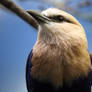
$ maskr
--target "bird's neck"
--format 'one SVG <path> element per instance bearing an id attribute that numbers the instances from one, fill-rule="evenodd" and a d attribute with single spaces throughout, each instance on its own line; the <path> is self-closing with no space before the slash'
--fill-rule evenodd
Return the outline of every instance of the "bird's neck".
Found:
<path id="1" fill-rule="evenodd" d="M 52 46 L 53 44 L 54 46 L 58 46 L 58 47 L 64 46 L 65 47 L 65 44 L 67 49 L 67 46 L 69 46 L 70 43 L 68 43 L 67 39 L 69 38 L 67 36 L 66 37 L 64 36 L 65 34 L 62 33 L 62 35 L 58 33 L 57 34 L 53 32 L 47 30 L 41 30 L 38 32 L 38 38 L 37 38 L 37 42 L 41 42 L 47 45 L 46 46 Z M 66 44 L 67 43 L 67 44 Z M 67 45 L 68 44 L 68 45 Z"/>
<path id="2" fill-rule="evenodd" d="M 55 35 L 54 37 L 52 32 L 48 32 L 48 30 L 39 30 L 38 35 L 38 39 L 37 37 L 38 41 L 42 41 L 46 44 L 55 44 L 56 40 Z"/>

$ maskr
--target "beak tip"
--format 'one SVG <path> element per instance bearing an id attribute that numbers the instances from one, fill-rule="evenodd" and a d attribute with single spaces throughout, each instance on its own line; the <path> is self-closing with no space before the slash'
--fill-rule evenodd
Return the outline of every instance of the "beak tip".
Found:
<path id="1" fill-rule="evenodd" d="M 32 13 L 32 10 L 27 10 L 26 12 L 30 14 Z"/>

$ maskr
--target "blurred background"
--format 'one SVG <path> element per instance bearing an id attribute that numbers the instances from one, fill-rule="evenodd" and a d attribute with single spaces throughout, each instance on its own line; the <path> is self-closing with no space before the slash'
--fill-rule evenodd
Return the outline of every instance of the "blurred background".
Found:
<path id="1" fill-rule="evenodd" d="M 37 37 L 37 32 L 34 28 L 30 26 L 21 19 L 14 14 L 9 11 L 8 11 L 0 6 L 1 7 L 0 10 L 0 92 L 27 92 L 26 88 L 25 73 L 25 69 L 27 57 L 29 53 L 33 47 Z M 17 4 L 26 10 L 31 9 L 32 9 L 36 10 L 41 11 L 48 8 L 53 7 L 55 7 L 64 10 L 68 12 L 77 18 L 79 21 L 83 26 L 85 30 L 87 36 L 88 42 L 88 48 L 89 52 L 92 52 L 92 15 L 92 0 L 14 0 Z"/>

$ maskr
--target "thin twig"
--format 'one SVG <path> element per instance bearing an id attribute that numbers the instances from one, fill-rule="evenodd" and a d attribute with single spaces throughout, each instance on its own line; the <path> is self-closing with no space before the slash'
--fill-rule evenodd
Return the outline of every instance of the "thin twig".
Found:
<path id="1" fill-rule="evenodd" d="M 37 22 L 33 19 L 31 15 L 30 15 L 20 7 L 17 5 L 11 0 L 0 0 L 0 4 L 1 4 L 5 7 L 13 12 L 25 21 L 36 29 L 38 28 Z"/>

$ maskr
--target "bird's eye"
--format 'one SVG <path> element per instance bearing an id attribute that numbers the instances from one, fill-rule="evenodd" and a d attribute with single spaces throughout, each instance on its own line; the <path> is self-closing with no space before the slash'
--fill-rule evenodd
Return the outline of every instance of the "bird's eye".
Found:
<path id="1" fill-rule="evenodd" d="M 54 22 L 62 22 L 66 19 L 62 16 L 60 15 L 56 16 L 48 16 L 48 18 L 52 20 Z"/>
<path id="2" fill-rule="evenodd" d="M 58 15 L 57 18 L 58 21 L 60 22 L 64 21 L 64 17 L 60 15 Z"/>

